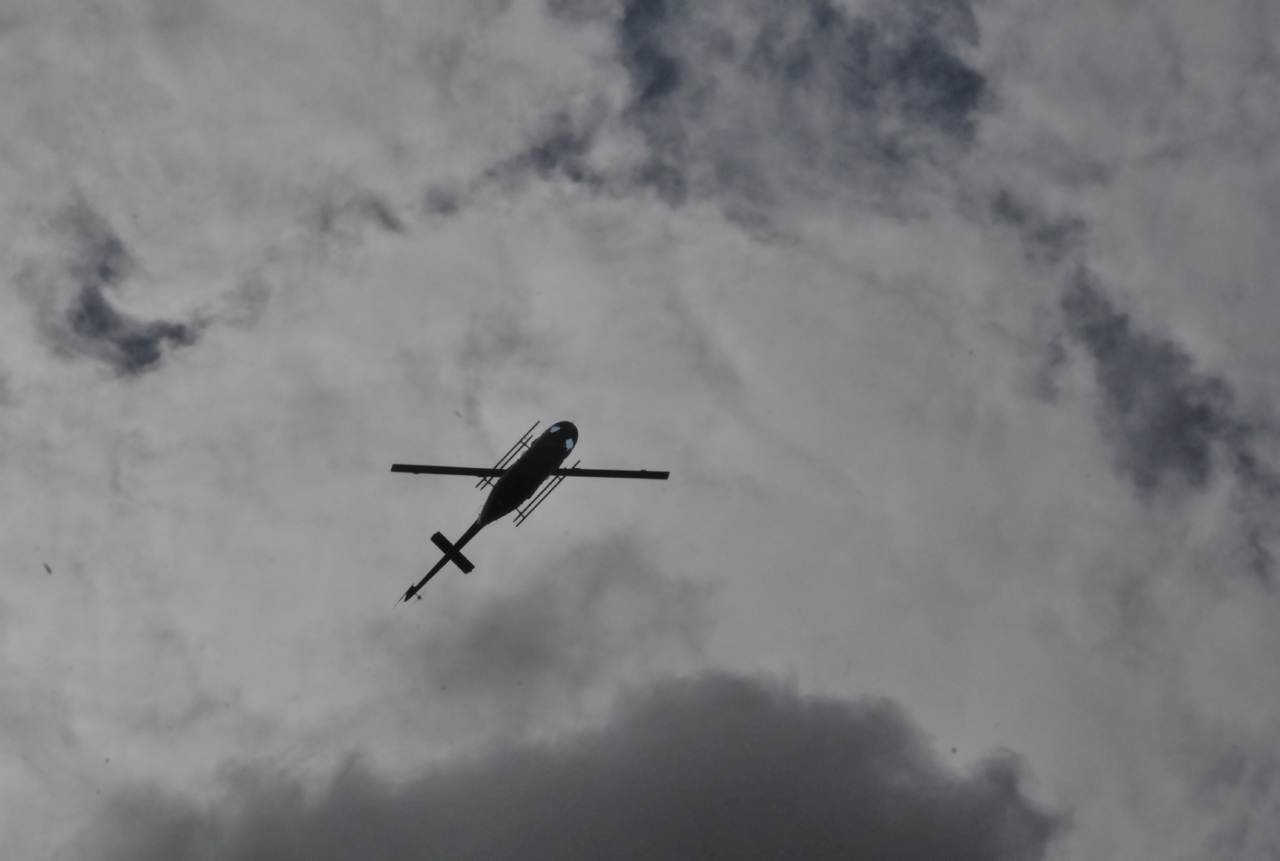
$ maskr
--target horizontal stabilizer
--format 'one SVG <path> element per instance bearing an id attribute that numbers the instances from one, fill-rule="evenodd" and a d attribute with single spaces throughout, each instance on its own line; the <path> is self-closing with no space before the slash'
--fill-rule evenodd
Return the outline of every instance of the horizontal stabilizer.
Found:
<path id="1" fill-rule="evenodd" d="M 452 544 L 444 537 L 442 533 L 437 532 L 431 536 L 432 542 L 444 553 L 446 558 L 455 564 L 466 574 L 474 570 L 474 565 Z"/>
<path id="2" fill-rule="evenodd" d="M 391 472 L 422 474 L 437 474 L 475 476 L 494 478 L 502 476 L 506 470 L 498 468 L 479 468 L 429 465 L 401 464 L 392 464 Z"/>

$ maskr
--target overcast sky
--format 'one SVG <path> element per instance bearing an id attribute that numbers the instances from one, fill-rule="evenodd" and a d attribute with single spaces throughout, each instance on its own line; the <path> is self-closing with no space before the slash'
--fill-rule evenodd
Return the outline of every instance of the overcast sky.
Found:
<path id="1" fill-rule="evenodd" d="M 513 858 L 1272 859 L 1280 855 L 1280 263 L 1280 15 L 1267 0 L 901 0 L 108 0 L 0 3 L 0 220 L 0 494 L 0 856 L 17 859 Z M 533 422 L 575 421 L 583 467 L 671 469 L 669 483 L 569 481 L 519 530 L 495 523 L 468 546 L 474 573 L 445 569 L 409 607 L 391 605 L 439 556 L 427 535 L 460 536 L 485 498 L 462 477 L 390 475 L 393 461 L 489 466 Z"/>

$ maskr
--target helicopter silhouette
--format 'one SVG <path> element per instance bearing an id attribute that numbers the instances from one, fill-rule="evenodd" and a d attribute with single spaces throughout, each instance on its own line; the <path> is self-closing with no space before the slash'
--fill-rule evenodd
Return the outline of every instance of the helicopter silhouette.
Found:
<path id="1" fill-rule="evenodd" d="M 475 567 L 460 551 L 485 526 L 516 510 L 515 525 L 520 526 L 567 477 L 630 478 L 665 480 L 670 476 L 668 471 L 579 469 L 578 462 L 566 469 L 561 466 L 577 444 L 578 432 L 574 423 L 563 421 L 551 426 L 535 440 L 532 435 L 540 422 L 535 422 L 492 468 L 483 468 L 431 465 L 393 464 L 390 471 L 403 473 L 478 476 L 477 488 L 488 486 L 492 488 L 477 519 L 456 543 L 452 543 L 440 532 L 433 533 L 430 540 L 445 554 L 422 579 L 410 587 L 397 602 L 412 600 L 426 583 L 448 563 L 452 562 L 465 573 L 470 573 Z"/>

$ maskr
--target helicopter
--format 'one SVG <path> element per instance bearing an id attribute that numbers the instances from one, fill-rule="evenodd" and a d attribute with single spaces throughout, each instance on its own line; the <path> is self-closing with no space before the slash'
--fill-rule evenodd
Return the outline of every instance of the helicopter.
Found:
<path id="1" fill-rule="evenodd" d="M 451 542 L 440 532 L 433 533 L 430 540 L 445 554 L 424 577 L 406 591 L 396 603 L 413 599 L 433 576 L 451 561 L 466 574 L 476 567 L 460 551 L 485 526 L 515 511 L 514 525 L 520 526 L 567 477 L 623 478 L 665 480 L 670 476 L 668 471 L 585 469 L 578 468 L 579 461 L 567 468 L 561 467 L 578 441 L 578 430 L 572 422 L 562 421 L 552 425 L 534 440 L 533 434 L 540 422 L 535 422 L 492 468 L 483 468 L 431 465 L 393 464 L 390 471 L 400 473 L 477 476 L 477 488 L 487 487 L 491 489 L 478 517 L 457 542 Z"/>

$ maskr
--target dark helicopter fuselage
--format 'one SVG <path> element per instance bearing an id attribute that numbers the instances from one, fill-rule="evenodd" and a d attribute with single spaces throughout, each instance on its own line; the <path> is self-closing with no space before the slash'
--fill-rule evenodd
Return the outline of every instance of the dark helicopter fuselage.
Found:
<path id="1" fill-rule="evenodd" d="M 529 447 L 496 481 L 476 522 L 478 529 L 514 511 L 532 496 L 554 470 L 558 469 L 575 446 L 578 436 L 577 428 L 571 422 L 560 422 L 553 425 L 533 442 Z"/>

